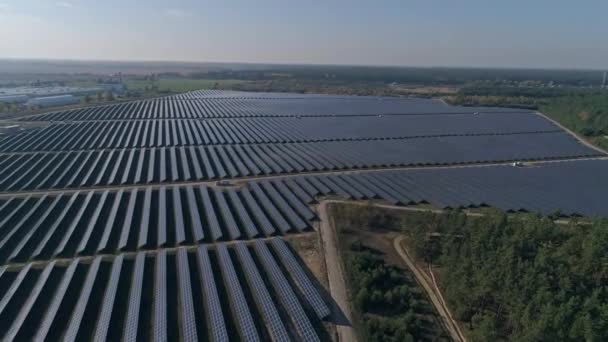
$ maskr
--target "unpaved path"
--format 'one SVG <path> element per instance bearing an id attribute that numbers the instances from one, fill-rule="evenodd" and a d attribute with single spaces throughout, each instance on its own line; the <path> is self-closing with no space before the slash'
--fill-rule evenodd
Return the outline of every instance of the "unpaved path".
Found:
<path id="1" fill-rule="evenodd" d="M 600 153 L 605 155 L 608 154 L 606 151 L 599 147 L 594 145 L 588 141 L 581 137 L 573 131 L 563 125 L 557 121 L 545 114 L 537 111 L 536 114 L 551 122 L 559 128 L 563 130 L 571 135 L 582 144 L 589 148 L 594 150 Z"/>
<path id="2" fill-rule="evenodd" d="M 323 252 L 324 251 L 329 283 L 329 289 L 332 297 L 338 307 L 333 310 L 335 316 L 338 310 L 338 316 L 342 316 L 341 319 L 336 319 L 336 326 L 339 342 L 357 342 L 356 334 L 352 324 L 352 316 L 350 308 L 342 264 L 338 249 L 336 238 L 336 233 L 333 226 L 333 220 L 331 220 L 327 212 L 327 201 L 322 201 L 317 207 L 320 220 L 320 230 L 322 241 Z"/>
<path id="3" fill-rule="evenodd" d="M 431 284 L 416 265 L 402 246 L 402 241 L 404 240 L 404 236 L 398 236 L 394 241 L 394 247 L 408 267 L 414 275 L 418 283 L 420 284 L 427 294 L 437 311 L 442 324 L 453 340 L 459 342 L 467 342 L 466 338 L 460 329 L 457 323 L 453 318 L 443 299 L 439 290 L 435 283 Z"/>

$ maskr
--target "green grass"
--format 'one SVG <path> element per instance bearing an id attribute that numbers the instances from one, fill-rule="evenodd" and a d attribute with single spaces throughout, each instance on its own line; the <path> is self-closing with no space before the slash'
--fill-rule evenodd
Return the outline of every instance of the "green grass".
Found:
<path id="1" fill-rule="evenodd" d="M 123 81 L 129 90 L 135 90 L 144 91 L 146 87 L 151 87 L 157 84 L 159 92 L 173 92 L 178 93 L 202 89 L 224 88 L 233 86 L 233 85 L 245 82 L 241 80 L 221 80 L 199 79 L 161 79 L 157 81 L 137 80 L 130 79 Z"/>

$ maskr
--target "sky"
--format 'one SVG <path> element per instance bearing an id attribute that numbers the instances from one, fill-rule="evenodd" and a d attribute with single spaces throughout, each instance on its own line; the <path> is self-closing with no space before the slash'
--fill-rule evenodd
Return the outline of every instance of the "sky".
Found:
<path id="1" fill-rule="evenodd" d="M 608 68 L 608 0 L 515 0 L 501 1 L 475 0 L 254 0 L 183 0 L 179 1 L 143 0 L 0 0 L 0 58 L 226 62 L 425 66 L 569 68 Z"/>

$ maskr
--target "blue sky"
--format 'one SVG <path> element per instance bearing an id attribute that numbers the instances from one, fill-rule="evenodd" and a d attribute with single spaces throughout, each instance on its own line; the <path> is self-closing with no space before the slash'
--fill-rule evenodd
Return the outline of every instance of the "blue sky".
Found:
<path id="1" fill-rule="evenodd" d="M 0 0 L 0 58 L 45 58 L 113 60 L 163 60 L 225 62 L 301 63 L 379 65 L 580 68 L 608 68 L 608 1 L 518 0 L 501 1 L 455 0 L 368 0 L 221 0 L 143 1 L 121 0 Z"/>

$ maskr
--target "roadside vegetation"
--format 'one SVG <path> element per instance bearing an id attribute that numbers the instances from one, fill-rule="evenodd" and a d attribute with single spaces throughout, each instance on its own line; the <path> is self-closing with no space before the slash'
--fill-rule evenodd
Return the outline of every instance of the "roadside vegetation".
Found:
<path id="1" fill-rule="evenodd" d="M 456 95 L 447 96 L 443 99 L 452 104 L 470 106 L 488 106 L 522 108 L 537 110 L 551 117 L 597 146 L 608 150 L 608 90 L 581 88 L 558 88 L 518 87 L 497 85 L 481 82 L 474 85 L 465 87 L 459 90 Z"/>
<path id="2" fill-rule="evenodd" d="M 340 249 L 346 272 L 349 291 L 353 307 L 354 326 L 362 341 L 379 342 L 436 341 L 448 341 L 442 330 L 437 324 L 432 306 L 408 270 L 396 265 L 381 247 L 369 240 L 357 236 L 356 231 L 361 229 L 368 230 L 367 223 L 373 227 L 384 226 L 396 228 L 383 218 L 395 223 L 399 222 L 370 207 L 360 211 L 350 205 L 332 204 L 330 208 L 339 236 Z"/>

